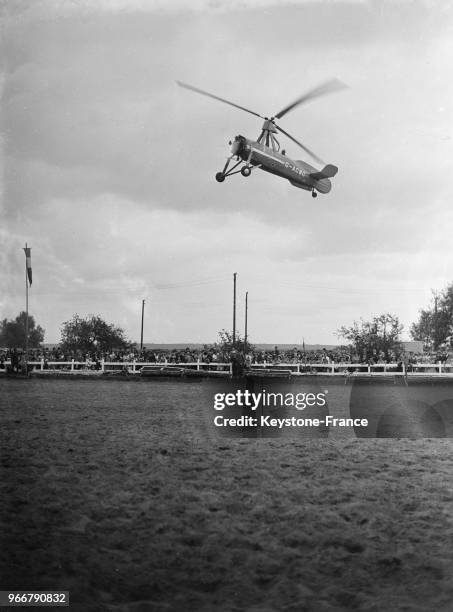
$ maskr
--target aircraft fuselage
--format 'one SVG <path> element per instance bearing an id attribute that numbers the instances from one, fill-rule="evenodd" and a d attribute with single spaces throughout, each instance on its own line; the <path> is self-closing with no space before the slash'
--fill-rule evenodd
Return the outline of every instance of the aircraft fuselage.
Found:
<path id="1" fill-rule="evenodd" d="M 293 160 L 281 152 L 276 151 L 262 143 L 238 136 L 235 141 L 240 143 L 238 154 L 242 160 L 265 171 L 288 179 L 293 185 L 310 191 L 314 189 L 322 193 L 328 193 L 331 189 L 331 181 L 327 178 L 314 178 L 312 175 L 320 172 L 305 161 L 299 160 Z"/>

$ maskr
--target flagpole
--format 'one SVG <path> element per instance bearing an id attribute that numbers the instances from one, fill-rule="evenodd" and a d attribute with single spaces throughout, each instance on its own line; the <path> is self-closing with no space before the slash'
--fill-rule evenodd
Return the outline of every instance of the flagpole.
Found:
<path id="1" fill-rule="evenodd" d="M 29 323 L 28 319 L 29 315 L 28 314 L 28 278 L 27 261 L 26 257 L 25 273 L 26 287 L 26 309 L 25 332 L 25 373 L 28 374 L 28 331 Z M 25 247 L 27 250 L 27 242 Z"/>
<path id="2" fill-rule="evenodd" d="M 245 295 L 245 322 L 244 343 L 244 351 L 248 350 L 247 349 L 248 331 L 248 290 Z"/>

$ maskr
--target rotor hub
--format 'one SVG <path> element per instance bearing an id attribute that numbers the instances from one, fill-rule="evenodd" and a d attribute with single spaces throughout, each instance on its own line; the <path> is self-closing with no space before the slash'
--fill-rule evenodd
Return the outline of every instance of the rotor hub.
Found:
<path id="1" fill-rule="evenodd" d="M 266 118 L 263 124 L 262 129 L 262 130 L 273 133 L 278 133 L 278 132 L 275 126 L 273 119 L 268 119 Z"/>

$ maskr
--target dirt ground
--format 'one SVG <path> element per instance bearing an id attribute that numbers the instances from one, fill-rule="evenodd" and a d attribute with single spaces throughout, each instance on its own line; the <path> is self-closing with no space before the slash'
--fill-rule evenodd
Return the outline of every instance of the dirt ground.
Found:
<path id="1" fill-rule="evenodd" d="M 272 612 L 384 611 L 453 612 L 453 441 L 447 438 L 411 439 L 356 439 L 353 435 L 320 439 L 250 438 L 221 438 L 208 426 L 210 418 L 198 382 L 147 381 L 21 380 L 0 379 L 1 466 L 0 590 L 69 590 L 72 610 L 142 612 Z"/>

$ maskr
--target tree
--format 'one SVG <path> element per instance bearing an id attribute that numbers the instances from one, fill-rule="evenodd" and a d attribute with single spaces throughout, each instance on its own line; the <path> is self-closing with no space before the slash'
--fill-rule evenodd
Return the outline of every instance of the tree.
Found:
<path id="1" fill-rule="evenodd" d="M 450 339 L 453 334 L 453 282 L 439 294 L 434 292 L 433 304 L 431 308 L 419 310 L 419 320 L 411 325 L 410 331 L 411 337 L 415 340 L 420 340 L 424 342 L 427 347 L 436 350 L 443 344 L 450 341 Z"/>
<path id="2" fill-rule="evenodd" d="M 245 353 L 249 353 L 253 351 L 255 347 L 247 341 L 246 343 L 244 338 L 241 338 L 240 334 L 236 333 L 236 338 L 234 343 L 233 340 L 233 333 L 224 329 L 219 332 L 219 341 L 215 345 L 217 349 L 221 352 L 225 354 L 229 354 L 233 349 L 239 350 Z"/>
<path id="3" fill-rule="evenodd" d="M 101 352 L 110 351 L 116 349 L 123 349 L 129 347 L 131 343 L 126 339 L 124 330 L 112 324 L 106 323 L 100 316 L 90 315 L 83 319 L 79 315 L 75 314 L 71 320 L 62 324 L 61 331 L 61 348 L 68 351 L 97 352 Z"/>
<path id="4" fill-rule="evenodd" d="M 423 341 L 426 346 L 430 346 L 432 341 L 433 333 L 433 319 L 432 312 L 429 310 L 420 309 L 419 313 L 419 317 L 418 321 L 412 324 L 410 329 L 410 333 L 413 340 Z"/>
<path id="5" fill-rule="evenodd" d="M 26 312 L 22 311 L 14 320 L 7 320 L 6 318 L 0 322 L 0 347 L 13 348 L 25 348 L 26 344 Z M 38 348 L 44 340 L 45 331 L 41 326 L 37 325 L 33 316 L 28 315 L 28 347 L 33 348 Z"/>
<path id="6" fill-rule="evenodd" d="M 337 331 L 337 335 L 346 338 L 354 348 L 360 358 L 367 360 L 382 356 L 389 361 L 391 351 L 398 352 L 400 349 L 400 342 L 399 338 L 404 326 L 399 321 L 397 316 L 388 313 L 375 317 L 370 321 L 354 322 L 351 327 L 343 326 Z"/>

